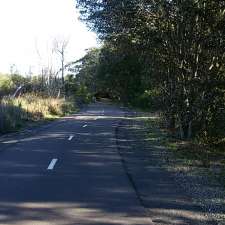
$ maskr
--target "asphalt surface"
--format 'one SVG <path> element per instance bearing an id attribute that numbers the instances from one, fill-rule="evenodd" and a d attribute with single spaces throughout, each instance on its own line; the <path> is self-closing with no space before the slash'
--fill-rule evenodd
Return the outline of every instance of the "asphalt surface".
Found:
<path id="1" fill-rule="evenodd" d="M 152 224 L 151 220 L 142 205 L 123 166 L 118 150 L 115 133 L 116 128 L 121 120 L 124 116 L 124 109 L 107 104 L 97 103 L 89 106 L 78 114 L 68 117 L 62 119 L 34 132 L 27 132 L 6 138 L 1 140 L 0 149 L 0 224 L 39 225 L 59 224 L 64 225 L 82 224 L 105 225 L 117 224 L 138 225 Z"/>

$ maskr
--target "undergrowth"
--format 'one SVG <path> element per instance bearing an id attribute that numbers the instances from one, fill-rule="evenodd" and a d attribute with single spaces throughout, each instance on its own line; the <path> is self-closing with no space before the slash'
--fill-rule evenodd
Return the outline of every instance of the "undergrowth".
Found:
<path id="1" fill-rule="evenodd" d="M 185 141 L 171 135 L 170 131 L 166 129 L 162 118 L 158 117 L 157 118 L 148 120 L 147 124 L 149 132 L 148 135 L 149 140 L 156 140 L 160 142 L 164 146 L 166 146 L 169 151 L 173 153 L 173 154 L 183 165 L 197 168 L 199 167 L 208 169 L 209 173 L 215 178 L 220 181 L 225 188 L 225 182 L 224 178 L 225 174 L 225 150 L 224 145 L 221 144 L 216 146 L 214 145 L 208 145 L 200 143 L 196 140 L 191 140 Z"/>

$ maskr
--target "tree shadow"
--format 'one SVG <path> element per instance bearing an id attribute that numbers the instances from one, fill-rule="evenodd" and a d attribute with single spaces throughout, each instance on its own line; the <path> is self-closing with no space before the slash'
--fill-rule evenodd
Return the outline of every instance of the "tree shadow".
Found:
<path id="1" fill-rule="evenodd" d="M 1 152 L 0 175 L 1 184 L 0 187 L 0 224 L 58 224 L 62 225 L 83 224 L 109 225 L 122 224 L 138 225 L 151 224 L 151 221 L 146 214 L 145 210 L 140 204 L 122 168 L 120 158 L 117 153 L 115 135 L 116 120 L 106 117 L 93 122 L 93 120 L 80 120 L 75 117 L 61 122 L 57 122 L 33 134 L 20 136 L 17 143 L 9 143 L 7 148 Z M 59 159 L 53 171 L 47 169 L 48 165 L 52 158 Z M 74 137 L 70 142 L 67 138 L 74 133 Z M 89 125 L 85 128 L 81 127 L 84 123 Z"/>
<path id="2" fill-rule="evenodd" d="M 26 225 L 51 224 L 70 225 L 74 224 L 113 225 L 119 224 L 134 225 L 157 224 L 215 224 L 212 220 L 204 216 L 204 210 L 190 199 L 175 183 L 173 179 L 173 174 L 162 168 L 157 157 L 162 157 L 158 151 L 150 151 L 143 146 L 131 133 L 141 132 L 142 128 L 132 130 L 126 119 L 118 128 L 119 118 L 123 118 L 123 113 L 111 106 L 105 106 L 106 110 L 103 116 L 99 105 L 92 105 L 91 113 L 84 110 L 80 113 L 53 123 L 35 132 L 12 138 L 19 141 L 15 143 L 6 143 L 7 149 L 0 154 L 0 178 L 1 182 L 0 189 L 0 224 L 21 224 Z M 46 170 L 52 158 L 58 158 L 54 170 Z M 74 137 L 70 142 L 67 138 L 73 133 Z M 84 123 L 88 126 L 83 128 Z"/>
<path id="3" fill-rule="evenodd" d="M 145 140 L 145 129 L 142 124 L 138 130 L 135 126 L 131 129 L 133 121 L 123 120 L 117 130 L 117 139 L 120 153 L 125 167 L 138 196 L 140 196 L 140 200 L 145 207 L 145 208 L 149 210 L 149 214 L 154 224 L 206 224 L 213 225 L 218 223 L 207 215 L 207 209 L 203 207 L 199 202 L 194 201 L 188 193 L 179 185 L 175 179 L 176 175 L 167 168 L 166 160 L 167 154 L 163 146 L 155 139 L 150 142 Z M 221 215 L 224 213 L 221 208 L 214 212 Z M 128 142 L 124 142 L 125 138 L 133 143 L 132 148 Z M 207 198 L 212 198 L 212 196 L 204 196 Z M 200 185 L 198 182 L 194 185 Z M 214 199 L 209 199 L 216 201 L 215 197 Z"/>
<path id="4" fill-rule="evenodd" d="M 44 115 L 40 112 L 34 112 L 32 113 L 23 109 L 22 107 L 14 105 L 15 104 L 10 103 L 10 101 L 6 104 L 0 102 L 0 134 L 3 134 L 16 131 L 22 127 L 29 121 L 36 121 L 42 119 L 43 119 Z"/>

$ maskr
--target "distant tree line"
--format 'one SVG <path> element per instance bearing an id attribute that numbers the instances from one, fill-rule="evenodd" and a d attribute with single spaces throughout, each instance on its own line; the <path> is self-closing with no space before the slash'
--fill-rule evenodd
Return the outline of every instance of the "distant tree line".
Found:
<path id="1" fill-rule="evenodd" d="M 100 50 L 91 50 L 86 57 L 92 56 L 91 60 L 83 64 L 83 69 L 79 72 L 85 74 L 89 88 L 106 89 L 114 96 L 125 102 L 143 106 L 160 108 L 164 113 L 170 129 L 178 132 L 181 138 L 187 138 L 197 137 L 202 141 L 209 143 L 219 143 L 225 136 L 225 18 L 225 0 L 219 0 L 109 0 L 92 1 L 88 0 L 77 0 L 77 6 L 81 14 L 81 19 L 87 23 L 89 27 L 97 33 L 99 38 L 104 44 Z"/>
<path id="2" fill-rule="evenodd" d="M 87 82 L 84 83 L 81 79 L 82 70 L 77 67 L 74 71 L 74 67 L 77 66 L 76 63 L 69 63 L 64 65 L 64 74 L 62 82 L 61 69 L 56 73 L 51 69 L 47 68 L 42 70 L 41 74 L 39 75 L 26 76 L 18 74 L 0 74 L 0 105 L 1 101 L 4 97 L 17 98 L 26 95 L 38 96 L 44 98 L 65 98 L 72 99 L 78 103 L 76 104 L 81 104 L 89 102 L 91 99 L 90 89 L 88 92 L 88 86 Z M 80 71 L 79 75 L 76 74 Z"/>
<path id="3" fill-rule="evenodd" d="M 0 77 L 0 97 L 6 96 L 10 96 L 13 97 L 17 90 L 21 90 L 17 93 L 17 95 L 21 95 L 27 93 L 33 93 L 41 95 L 46 96 L 52 97 L 57 96 L 59 90 L 61 86 L 61 81 L 60 79 L 56 77 L 54 73 L 49 73 L 49 71 L 45 70 L 43 70 L 41 75 L 37 75 L 37 76 L 34 75 L 29 77 L 18 74 L 1 74 Z"/>

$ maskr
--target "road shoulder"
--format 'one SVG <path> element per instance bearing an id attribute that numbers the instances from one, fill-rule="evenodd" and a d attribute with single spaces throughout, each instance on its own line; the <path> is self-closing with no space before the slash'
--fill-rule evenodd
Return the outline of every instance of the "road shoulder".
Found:
<path id="1" fill-rule="evenodd" d="M 223 193 L 216 194 L 215 189 L 219 187 L 206 182 L 204 174 L 199 175 L 194 175 L 186 171 L 177 170 L 175 160 L 179 160 L 174 158 L 168 150 L 160 143 L 160 133 L 156 130 L 152 130 L 154 138 L 147 137 L 149 131 L 142 120 L 133 118 L 122 120 L 117 130 L 118 148 L 129 177 L 144 207 L 147 208 L 152 219 L 156 224 L 224 224 L 224 202 Z"/>

